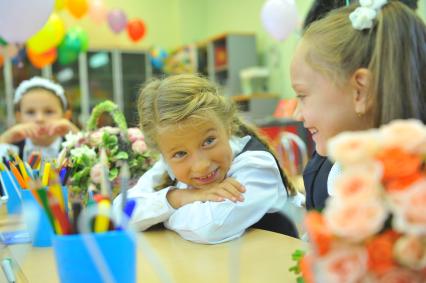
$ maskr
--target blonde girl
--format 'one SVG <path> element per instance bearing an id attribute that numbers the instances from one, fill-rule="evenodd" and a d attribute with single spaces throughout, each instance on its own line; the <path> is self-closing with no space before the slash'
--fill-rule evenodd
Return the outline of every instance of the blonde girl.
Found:
<path id="1" fill-rule="evenodd" d="M 159 151 L 162 158 L 139 181 L 135 187 L 129 190 L 128 196 L 137 200 L 136 208 L 131 220 L 139 229 L 144 230 L 158 223 L 163 223 L 168 228 L 177 232 L 185 239 L 202 243 L 219 243 L 239 237 L 251 226 L 277 231 L 294 236 L 297 234 L 288 218 L 275 218 L 286 203 L 293 200 L 294 190 L 280 169 L 273 154 L 252 128 L 243 123 L 238 116 L 235 105 L 220 94 L 217 87 L 208 80 L 195 75 L 174 75 L 162 80 L 155 80 L 146 85 L 141 91 L 138 103 L 141 128 L 148 146 Z M 120 196 L 115 202 L 115 206 L 119 208 Z"/>

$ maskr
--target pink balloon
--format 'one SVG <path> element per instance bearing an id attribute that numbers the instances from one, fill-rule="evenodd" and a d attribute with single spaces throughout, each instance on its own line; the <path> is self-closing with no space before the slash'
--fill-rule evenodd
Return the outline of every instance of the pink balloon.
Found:
<path id="1" fill-rule="evenodd" d="M 10 43 L 23 43 L 31 36 L 41 29 L 48 19 L 53 10 L 55 1 L 53 0 L 16 0 L 10 1 L 2 0 L 0 3 L 0 36 Z"/>
<path id="2" fill-rule="evenodd" d="M 113 10 L 109 12 L 107 16 L 108 20 L 108 23 L 112 31 L 116 33 L 119 33 L 125 29 L 127 25 L 127 17 L 123 11 L 119 10 Z"/>
<path id="3" fill-rule="evenodd" d="M 291 32 L 295 30 L 298 25 L 298 18 L 296 5 L 294 0 L 268 0 L 263 6 L 261 12 L 261 19 L 264 27 L 269 34 L 275 39 L 280 41 L 284 40 L 289 36 Z"/>
<path id="4" fill-rule="evenodd" d="M 89 3 L 89 15 L 92 20 L 96 23 L 98 24 L 102 23 L 105 19 L 107 14 L 107 10 L 103 1 L 104 0 L 91 0 Z"/>

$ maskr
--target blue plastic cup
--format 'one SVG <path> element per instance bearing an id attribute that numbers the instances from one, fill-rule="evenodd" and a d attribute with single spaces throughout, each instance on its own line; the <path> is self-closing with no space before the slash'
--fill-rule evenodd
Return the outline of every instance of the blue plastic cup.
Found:
<path id="1" fill-rule="evenodd" d="M 3 188 L 3 189 L 7 191 L 8 196 L 7 205 L 6 203 L 8 215 L 9 214 L 17 214 L 21 213 L 22 209 L 22 202 L 19 194 L 22 189 L 13 174 L 9 171 L 7 170 L 3 170 L 5 171 L 1 171 L 1 180 Z"/>
<path id="2" fill-rule="evenodd" d="M 52 246 L 52 240 L 54 235 L 54 231 L 50 221 L 46 212 L 42 207 L 36 200 L 32 194 L 30 190 L 21 190 L 22 200 L 24 204 L 24 210 L 27 212 L 24 218 L 30 235 L 32 239 L 32 245 L 35 247 L 48 247 Z M 64 197 L 65 205 L 68 201 L 67 194 L 67 187 L 63 186 L 62 190 Z"/>
<path id="3" fill-rule="evenodd" d="M 53 239 L 53 246 L 56 260 L 56 264 L 61 283 L 88 282 L 92 283 L 99 282 L 115 282 L 132 283 L 136 281 L 136 248 L 134 236 L 126 231 L 110 231 L 105 233 L 95 233 L 68 235 L 56 235 Z"/>

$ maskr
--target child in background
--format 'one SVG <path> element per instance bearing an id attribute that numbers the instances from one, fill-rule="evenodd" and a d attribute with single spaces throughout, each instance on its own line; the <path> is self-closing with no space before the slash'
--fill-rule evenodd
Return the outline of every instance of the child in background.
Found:
<path id="1" fill-rule="evenodd" d="M 22 82 L 15 91 L 14 103 L 16 112 L 17 124 L 6 130 L 0 137 L 0 155 L 4 156 L 8 148 L 10 148 L 19 154 L 22 159 L 27 160 L 32 151 L 38 151 L 42 153 L 43 158 L 53 159 L 57 157 L 61 148 L 62 138 L 66 133 L 80 131 L 69 119 L 71 113 L 67 109 L 68 103 L 64 93 L 64 89 L 59 85 L 47 79 L 39 77 L 34 77 L 30 79 Z"/>
<path id="2" fill-rule="evenodd" d="M 189 74 L 173 76 L 149 83 L 141 92 L 138 103 L 141 128 L 148 146 L 159 151 L 163 158 L 141 177 L 135 187 L 128 191 L 128 198 L 136 199 L 137 203 L 131 221 L 138 229 L 144 230 L 162 221 L 167 228 L 175 231 L 187 240 L 203 243 L 218 243 L 234 239 L 242 235 L 246 229 L 272 215 L 276 215 L 286 202 L 290 202 L 296 194 L 286 177 L 281 171 L 274 156 L 253 129 L 244 124 L 237 115 L 235 104 L 220 95 L 216 86 L 204 78 Z M 296 236 L 295 228 L 288 222 L 286 234 Z M 115 209 L 120 209 L 122 200 L 120 195 L 114 202 Z"/>
<path id="3" fill-rule="evenodd" d="M 311 132 L 316 145 L 316 153 L 303 172 L 306 194 L 306 205 L 308 209 L 323 209 L 328 196 L 333 194 L 332 185 L 340 170 L 339 164 L 324 166 L 328 140 L 343 131 L 351 131 L 364 130 L 385 124 L 395 119 L 405 119 L 414 118 L 426 123 L 426 84 L 424 80 L 426 76 L 426 27 L 422 20 L 409 8 L 399 1 L 372 0 L 360 2 L 362 7 L 356 4 L 333 11 L 324 18 L 310 24 L 304 33 L 295 53 L 291 68 L 291 79 L 293 87 L 300 101 L 300 117 L 307 129 Z"/>

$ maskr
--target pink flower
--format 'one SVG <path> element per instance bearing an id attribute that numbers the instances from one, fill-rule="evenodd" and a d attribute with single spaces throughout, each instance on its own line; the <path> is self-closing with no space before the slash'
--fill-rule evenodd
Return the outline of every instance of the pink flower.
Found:
<path id="1" fill-rule="evenodd" d="M 93 146 L 97 146 L 101 144 L 102 142 L 103 132 L 98 130 L 90 134 L 90 142 Z"/>
<path id="2" fill-rule="evenodd" d="M 367 254 L 365 249 L 360 247 L 343 246 L 330 251 L 326 256 L 317 258 L 317 262 L 315 264 L 315 278 L 319 280 L 315 282 L 340 283 L 346 283 L 359 282 L 367 270 Z"/>
<path id="3" fill-rule="evenodd" d="M 146 149 L 147 151 L 147 147 L 144 141 L 142 140 L 139 140 L 135 141 L 132 145 L 132 150 L 137 153 L 143 153 Z"/>
<path id="4" fill-rule="evenodd" d="M 402 191 L 393 192 L 389 193 L 390 207 L 393 213 L 393 225 L 397 231 L 404 232 L 416 235 L 426 235 L 426 178 L 422 178 L 406 189 Z"/>
<path id="5" fill-rule="evenodd" d="M 133 143 L 138 140 L 144 140 L 144 136 L 141 130 L 137 128 L 129 128 L 128 131 L 128 136 L 131 143 Z"/>
<path id="6" fill-rule="evenodd" d="M 91 181 L 96 184 L 100 184 L 102 179 L 102 165 L 101 163 L 97 163 L 91 168 L 90 175 Z"/>
<path id="7" fill-rule="evenodd" d="M 366 282 L 385 283 L 421 283 L 425 282 L 421 275 L 412 271 L 408 269 L 400 268 L 395 268 L 381 275 L 374 278 L 375 280 L 368 281 Z"/>
<path id="8" fill-rule="evenodd" d="M 376 233 L 381 230 L 387 217 L 387 211 L 382 203 L 375 199 L 358 200 L 343 202 L 333 198 L 330 198 L 324 211 L 325 221 L 331 232 L 340 237 L 344 237 L 349 241 L 358 242 Z"/>
<path id="9" fill-rule="evenodd" d="M 400 237 L 395 244 L 394 249 L 394 254 L 398 262 L 410 268 L 418 270 L 426 267 L 426 242 L 424 245 L 419 237 L 411 235 L 405 235 L 407 236 Z"/>
<path id="10" fill-rule="evenodd" d="M 380 130 L 383 137 L 383 146 L 390 148 L 395 147 L 403 148 L 405 150 L 412 153 L 417 153 L 421 150 L 425 151 L 426 147 L 426 130 L 422 122 L 412 119 L 410 120 L 395 120 L 384 126 Z"/>
<path id="11" fill-rule="evenodd" d="M 345 132 L 340 134 L 336 136 L 328 142 L 327 147 L 327 151 L 330 158 L 337 161 L 344 166 L 350 164 L 361 162 L 365 162 L 374 158 L 374 154 L 379 148 L 380 136 L 374 131 L 369 131 L 365 132 Z"/>

